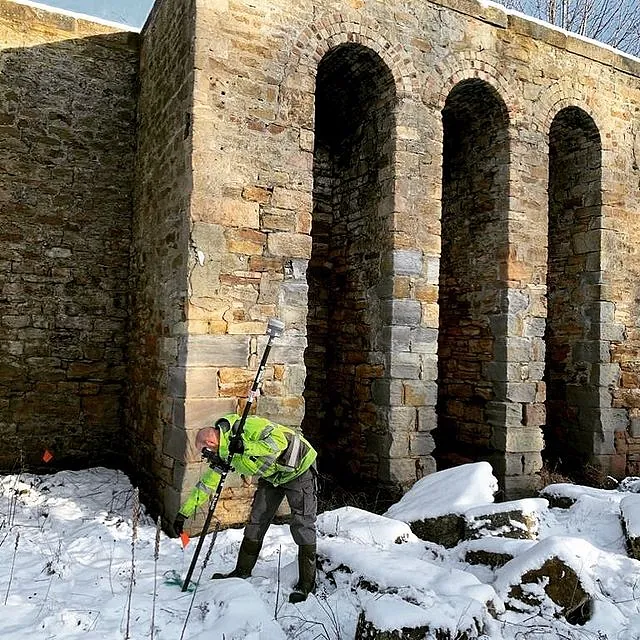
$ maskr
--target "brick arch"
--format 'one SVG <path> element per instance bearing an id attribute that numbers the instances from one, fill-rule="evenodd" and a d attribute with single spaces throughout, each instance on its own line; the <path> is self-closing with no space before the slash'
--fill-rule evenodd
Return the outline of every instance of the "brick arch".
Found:
<path id="1" fill-rule="evenodd" d="M 538 102 L 538 107 L 533 115 L 533 122 L 544 135 L 548 137 L 552 122 L 559 112 L 568 107 L 574 107 L 580 109 L 590 116 L 598 129 L 602 134 L 602 127 L 597 113 L 589 106 L 587 94 L 585 88 L 574 86 L 565 86 L 561 84 L 556 84 L 544 90 Z"/>
<path id="2" fill-rule="evenodd" d="M 326 53 L 339 45 L 348 43 L 359 44 L 368 48 L 377 53 L 390 70 L 396 85 L 396 93 L 399 99 L 410 97 L 419 93 L 419 75 L 410 57 L 409 53 L 401 43 L 393 43 L 379 23 L 369 18 L 346 12 L 342 12 L 324 16 L 308 26 L 303 30 L 292 48 L 286 71 L 288 77 L 304 70 L 315 77 L 318 65 Z"/>
<path id="3" fill-rule="evenodd" d="M 434 72 L 429 82 L 425 84 L 422 94 L 422 101 L 440 110 L 444 108 L 447 99 L 453 88 L 462 81 L 472 79 L 481 79 L 495 89 L 505 105 L 510 122 L 517 120 L 522 111 L 519 98 L 513 88 L 513 84 L 497 67 L 493 57 L 485 52 L 466 52 L 462 54 L 452 54 L 446 57 L 434 67 Z"/>

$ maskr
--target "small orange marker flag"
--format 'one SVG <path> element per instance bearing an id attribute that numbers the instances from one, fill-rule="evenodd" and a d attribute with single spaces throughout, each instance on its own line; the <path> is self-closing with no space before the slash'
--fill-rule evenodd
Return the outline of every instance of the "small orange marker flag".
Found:
<path id="1" fill-rule="evenodd" d="M 47 449 L 46 448 L 41 459 L 46 463 L 50 462 L 53 458 L 54 457 L 52 453 Z"/>
<path id="2" fill-rule="evenodd" d="M 185 532 L 180 533 L 180 538 L 182 543 L 182 547 L 185 548 L 189 543 L 190 539 L 189 535 Z"/>

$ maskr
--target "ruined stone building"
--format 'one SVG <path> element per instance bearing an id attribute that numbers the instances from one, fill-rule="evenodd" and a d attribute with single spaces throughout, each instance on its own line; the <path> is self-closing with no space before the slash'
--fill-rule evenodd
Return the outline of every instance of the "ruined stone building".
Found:
<path id="1" fill-rule="evenodd" d="M 321 451 L 321 468 L 349 486 L 399 490 L 441 467 L 488 459 L 507 498 L 529 494 L 536 488 L 543 459 L 575 469 L 591 465 L 617 477 L 640 470 L 640 62 L 610 49 L 471 0 L 158 0 L 141 34 L 0 0 L 0 459 L 2 470 L 115 465 L 132 474 L 150 508 L 171 518 L 203 468 L 192 444 L 195 431 L 243 402 L 266 340 L 264 332 L 268 317 L 282 318 L 287 330 L 273 348 L 257 412 L 287 424 L 300 424 Z M 222 516 L 228 522 L 241 520 L 251 488 L 235 478 L 224 495 Z M 47 466 L 40 459 L 45 448 L 55 455 Z"/>

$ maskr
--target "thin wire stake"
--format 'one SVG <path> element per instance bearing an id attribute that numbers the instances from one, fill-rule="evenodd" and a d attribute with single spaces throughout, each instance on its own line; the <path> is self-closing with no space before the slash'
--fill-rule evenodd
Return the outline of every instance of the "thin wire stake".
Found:
<path id="1" fill-rule="evenodd" d="M 7 590 L 5 595 L 4 604 L 6 606 L 12 582 L 13 575 L 14 571 L 15 563 L 20 536 L 19 530 L 16 535 L 16 539 L 14 549 L 10 572 L 8 585 L 7 586 Z"/>
<path id="2" fill-rule="evenodd" d="M 187 613 L 184 622 L 180 638 L 180 640 L 183 640 L 185 632 L 199 586 L 203 572 L 207 565 L 210 558 L 219 529 L 220 522 L 216 518 L 214 525 L 214 530 L 212 534 L 208 549 L 200 569 L 197 581 L 196 581 Z M 205 530 L 200 535 L 206 535 Z"/>
<path id="3" fill-rule="evenodd" d="M 130 636 L 130 627 L 131 605 L 133 589 L 135 582 L 135 547 L 137 536 L 140 513 L 139 490 L 136 486 L 134 492 L 132 510 L 132 527 L 131 550 L 131 572 L 128 591 L 127 602 L 125 640 L 129 640 Z"/>
<path id="4" fill-rule="evenodd" d="M 157 594 L 157 571 L 159 555 L 161 526 L 161 517 L 158 516 L 156 524 L 156 531 L 154 551 L 154 584 L 152 606 L 150 640 L 154 640 L 155 626 L 155 617 Z"/>
<path id="5" fill-rule="evenodd" d="M 281 552 L 283 546 L 279 545 L 278 554 L 277 578 L 276 593 L 275 605 L 274 616 L 276 621 L 278 617 L 278 604 L 280 589 L 280 583 L 281 561 Z"/>

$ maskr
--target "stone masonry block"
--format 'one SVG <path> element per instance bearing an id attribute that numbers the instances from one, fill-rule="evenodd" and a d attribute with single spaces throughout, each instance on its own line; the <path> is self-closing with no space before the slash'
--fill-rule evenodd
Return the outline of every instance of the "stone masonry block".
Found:
<path id="1" fill-rule="evenodd" d="M 422 251 L 414 250 L 395 250 L 392 254 L 392 264 L 393 272 L 397 275 L 419 275 L 422 273 L 423 265 Z"/>
<path id="2" fill-rule="evenodd" d="M 410 344 L 411 328 L 406 326 L 384 326 L 382 330 L 382 337 L 385 344 L 386 348 L 392 351 L 410 351 Z"/>
<path id="3" fill-rule="evenodd" d="M 401 380 L 379 379 L 372 380 L 371 388 L 372 396 L 375 403 L 379 406 L 400 405 L 403 401 L 403 384 Z"/>
<path id="4" fill-rule="evenodd" d="M 597 325 L 599 330 L 598 335 L 601 340 L 615 342 L 623 342 L 625 338 L 626 329 L 624 325 L 615 323 L 604 323 Z"/>
<path id="5" fill-rule="evenodd" d="M 402 431 L 414 431 L 416 426 L 416 409 L 412 407 L 390 407 L 386 412 L 386 419 L 388 426 L 389 432 Z"/>
<path id="6" fill-rule="evenodd" d="M 522 404 L 518 403 L 492 402 L 488 402 L 485 408 L 485 416 L 488 423 L 496 427 L 517 426 L 522 425 L 523 415 L 523 409 Z"/>
<path id="7" fill-rule="evenodd" d="M 384 314 L 388 323 L 394 325 L 401 325 L 414 327 L 419 325 L 422 317 L 422 309 L 420 301 L 408 300 L 393 300 L 384 302 Z"/>
<path id="8" fill-rule="evenodd" d="M 425 432 L 429 432 L 437 428 L 437 415 L 434 407 L 419 407 L 417 410 L 417 422 L 416 426 L 418 431 Z"/>
<path id="9" fill-rule="evenodd" d="M 295 307 L 307 307 L 308 284 L 295 281 L 286 281 L 281 284 L 280 291 L 280 297 L 279 301 L 281 305 Z"/>
<path id="10" fill-rule="evenodd" d="M 242 367 L 248 365 L 250 336 L 246 335 L 196 335 L 187 337 L 186 350 L 186 366 L 208 367 L 221 366 L 237 366 Z"/>
<path id="11" fill-rule="evenodd" d="M 276 187 L 273 191 L 273 197 L 272 202 L 275 207 L 295 211 L 311 211 L 312 204 L 311 195 L 308 191 L 298 191 L 280 187 Z"/>
<path id="12" fill-rule="evenodd" d="M 591 341 L 581 341 L 576 343 L 573 348 L 573 353 L 572 357 L 574 362 L 608 362 L 610 359 L 610 343 L 599 340 L 593 340 Z"/>
<path id="13" fill-rule="evenodd" d="M 397 459 L 384 458 L 380 460 L 378 468 L 378 477 L 381 482 L 397 485 L 408 488 L 415 483 L 418 478 L 417 471 L 416 461 L 412 459 L 401 458 Z"/>
<path id="14" fill-rule="evenodd" d="M 256 404 L 256 413 L 282 424 L 296 426 L 300 425 L 304 416 L 304 400 L 301 396 L 293 397 L 280 397 L 260 396 Z"/>
<path id="15" fill-rule="evenodd" d="M 612 395 L 609 389 L 605 387 L 579 384 L 568 384 L 566 387 L 566 396 L 568 404 L 586 408 L 597 408 L 611 406 Z"/>
<path id="16" fill-rule="evenodd" d="M 436 353 L 438 340 L 438 330 L 432 328 L 416 327 L 411 330 L 411 337 L 410 350 L 415 353 L 428 354 Z"/>
<path id="17" fill-rule="evenodd" d="M 530 296 L 526 290 L 510 289 L 507 292 L 507 297 L 508 311 L 509 315 L 516 315 L 524 313 L 529 308 L 530 302 Z"/>
<path id="18" fill-rule="evenodd" d="M 260 293 L 258 296 L 258 304 L 276 304 L 280 295 L 280 289 L 282 286 L 282 281 L 275 279 L 269 274 L 263 273 L 260 279 Z"/>
<path id="19" fill-rule="evenodd" d="M 600 410 L 601 418 L 601 423 L 602 429 L 605 433 L 612 434 L 619 431 L 622 432 L 626 431 L 629 425 L 629 417 L 627 409 L 623 408 L 609 408 L 605 407 Z"/>
<path id="20" fill-rule="evenodd" d="M 530 317 L 525 320 L 524 337 L 543 337 L 545 333 L 546 325 L 546 319 L 537 317 Z"/>
<path id="21" fill-rule="evenodd" d="M 287 364 L 285 367 L 284 382 L 287 393 L 285 395 L 301 396 L 304 390 L 305 386 L 307 372 L 304 364 Z"/>
<path id="22" fill-rule="evenodd" d="M 511 402 L 518 403 L 531 403 L 535 402 L 536 396 L 536 387 L 535 383 L 529 382 L 506 382 L 506 399 Z"/>
<path id="23" fill-rule="evenodd" d="M 621 371 L 620 365 L 617 363 L 592 364 L 590 378 L 593 384 L 605 387 L 618 386 L 620 381 Z"/>
<path id="24" fill-rule="evenodd" d="M 494 356 L 496 360 L 500 361 L 523 362 L 527 362 L 533 359 L 532 343 L 530 338 L 524 337 L 509 337 L 502 340 L 496 340 L 494 348 Z"/>
<path id="25" fill-rule="evenodd" d="M 418 379 L 420 374 L 420 358 L 418 354 L 401 352 L 397 353 L 391 352 L 389 359 L 388 375 L 393 378 Z"/>
<path id="26" fill-rule="evenodd" d="M 541 362 L 507 362 L 493 361 L 485 364 L 483 370 L 487 379 L 498 382 L 514 382 L 537 381 L 541 380 L 544 373 L 545 363 Z"/>
<path id="27" fill-rule="evenodd" d="M 540 452 L 518 452 L 516 453 L 505 453 L 505 472 L 507 476 L 524 475 L 529 475 L 537 473 L 542 469 L 542 457 Z"/>
<path id="28" fill-rule="evenodd" d="M 590 230 L 592 231 L 578 232 L 573 235 L 573 247 L 576 254 L 582 254 L 592 252 L 600 252 L 601 234 L 599 230 Z"/>
<path id="29" fill-rule="evenodd" d="M 409 456 L 409 432 L 405 431 L 392 431 L 384 435 L 384 441 L 382 444 L 383 450 L 379 452 L 382 456 L 392 458 L 405 458 Z"/>
<path id="30" fill-rule="evenodd" d="M 524 426 L 533 427 L 542 427 L 546 422 L 546 407 L 544 403 L 536 403 L 532 404 L 527 404 L 523 405 L 524 409 Z"/>
<path id="31" fill-rule="evenodd" d="M 421 375 L 421 379 L 427 381 L 436 381 L 438 377 L 438 363 L 437 359 L 436 354 L 421 354 L 421 363 L 422 370 Z"/>
<path id="32" fill-rule="evenodd" d="M 293 333 L 285 332 L 285 334 L 278 338 L 273 342 L 269 360 L 273 364 L 299 364 L 304 362 L 304 352 L 307 346 L 307 340 L 305 336 L 299 335 Z M 268 340 L 268 336 L 259 336 L 257 343 L 257 352 L 261 357 Z"/>
<path id="33" fill-rule="evenodd" d="M 426 258 L 426 284 L 436 286 L 439 284 L 440 266 L 440 257 L 430 256 Z"/>
<path id="34" fill-rule="evenodd" d="M 615 305 L 613 302 L 601 301 L 596 301 L 583 305 L 584 311 L 589 318 L 595 318 L 600 323 L 613 323 L 615 319 Z"/>
<path id="35" fill-rule="evenodd" d="M 219 416 L 236 411 L 237 407 L 237 400 L 234 396 L 227 398 L 202 398 L 186 399 L 181 402 L 174 402 L 173 424 L 178 425 L 183 425 L 188 428 L 201 428 L 205 426 L 210 426 Z"/>
<path id="36" fill-rule="evenodd" d="M 513 427 L 505 430 L 498 429 L 494 429 L 491 438 L 491 445 L 498 449 L 508 453 L 533 452 L 541 451 L 544 445 L 542 430 L 540 428 L 518 427 Z"/>
<path id="37" fill-rule="evenodd" d="M 309 260 L 302 258 L 292 258 L 292 259 L 285 261 L 284 275 L 286 280 L 292 280 L 306 283 Z"/>
<path id="38" fill-rule="evenodd" d="M 432 454 L 435 448 L 435 442 L 433 437 L 430 432 L 417 432 L 409 434 L 409 454 L 412 456 L 427 456 Z"/>
<path id="39" fill-rule="evenodd" d="M 163 454 L 179 461 L 185 461 L 188 454 L 188 442 L 186 430 L 182 427 L 174 425 L 165 426 L 163 437 Z"/>
<path id="40" fill-rule="evenodd" d="M 415 406 L 435 406 L 437 399 L 437 384 L 434 382 L 418 381 L 406 381 L 403 383 L 404 389 L 404 401 L 406 405 Z"/>
<path id="41" fill-rule="evenodd" d="M 283 256 L 293 258 L 302 258 L 309 259 L 311 255 L 312 239 L 310 235 L 285 232 L 273 232 L 268 234 L 267 246 L 270 254 L 274 256 Z"/>
<path id="42" fill-rule="evenodd" d="M 192 398 L 203 397 L 209 397 L 217 395 L 217 369 L 209 367 L 170 367 L 169 372 L 169 392 L 172 397 L 188 397 Z"/>
<path id="43" fill-rule="evenodd" d="M 259 229 L 259 204 L 256 202 L 245 201 L 241 199 L 227 198 L 220 198 L 207 200 L 203 203 L 202 208 L 197 217 L 203 222 L 211 223 L 226 226 Z"/>

